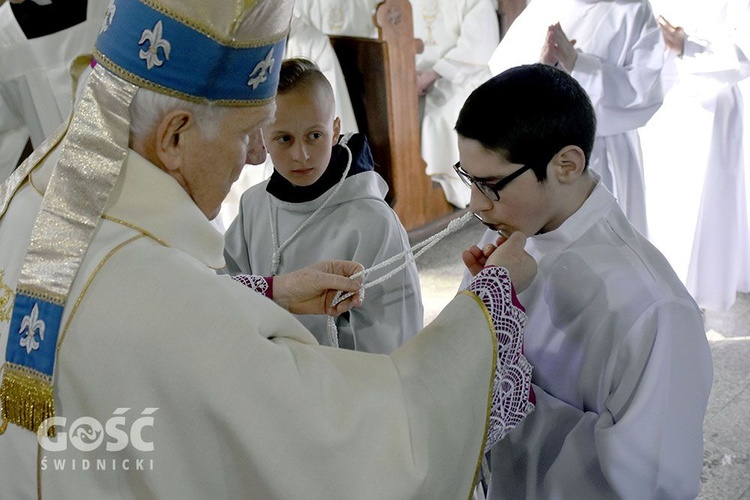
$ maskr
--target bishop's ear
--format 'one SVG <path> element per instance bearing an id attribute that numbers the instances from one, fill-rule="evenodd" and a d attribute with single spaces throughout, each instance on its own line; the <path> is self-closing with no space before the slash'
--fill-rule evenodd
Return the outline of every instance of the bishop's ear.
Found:
<path id="1" fill-rule="evenodd" d="M 586 163 L 585 155 L 581 148 L 573 145 L 569 145 L 562 148 L 555 156 L 553 161 L 555 166 L 554 172 L 559 182 L 564 183 L 568 183 L 574 181 L 582 175 L 585 169 Z"/>
<path id="2" fill-rule="evenodd" d="M 168 171 L 178 170 L 182 166 L 184 156 L 186 153 L 186 142 L 197 130 L 197 124 L 194 117 L 189 111 L 177 109 L 169 112 L 160 120 L 156 128 L 155 135 L 155 152 L 164 168 Z"/>

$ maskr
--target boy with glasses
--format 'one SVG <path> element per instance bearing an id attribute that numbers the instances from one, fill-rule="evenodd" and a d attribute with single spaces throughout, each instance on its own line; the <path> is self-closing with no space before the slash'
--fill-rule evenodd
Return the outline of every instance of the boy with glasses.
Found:
<path id="1" fill-rule="evenodd" d="M 584 90 L 570 75 L 551 66 L 537 64 L 509 69 L 480 86 L 467 100 L 456 123 L 461 163 L 455 169 L 472 188 L 471 209 L 489 228 L 480 244 L 463 254 L 470 273 L 475 275 L 502 237 L 517 231 L 530 235 L 525 249 L 539 262 L 539 272 L 530 287 L 518 296 L 529 312 L 524 351 L 532 365 L 537 410 L 491 450 L 490 498 L 694 498 L 699 494 L 702 463 L 702 426 L 712 379 L 711 359 L 699 309 L 661 254 L 632 226 L 598 176 L 587 168 L 597 127 L 594 111 Z"/>

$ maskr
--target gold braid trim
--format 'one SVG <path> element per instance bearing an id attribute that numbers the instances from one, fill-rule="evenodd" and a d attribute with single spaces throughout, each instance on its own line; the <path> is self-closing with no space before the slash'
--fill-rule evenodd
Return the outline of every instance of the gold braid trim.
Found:
<path id="1" fill-rule="evenodd" d="M 7 285 L 5 283 L 3 279 L 4 275 L 4 271 L 0 269 L 0 322 L 11 322 L 14 299 L 14 291 Z"/>
<path id="2" fill-rule="evenodd" d="M 0 403 L 2 407 L 2 432 L 9 422 L 36 433 L 42 423 L 55 415 L 55 408 L 52 379 L 26 367 L 12 363 L 6 362 L 3 368 L 3 379 L 0 388 Z M 46 432 L 49 437 L 55 437 L 54 427 L 49 427 Z"/>
<path id="3" fill-rule="evenodd" d="M 483 301 L 475 294 L 467 290 L 463 290 L 458 293 L 471 297 L 477 303 L 484 315 L 489 328 L 493 347 L 493 351 L 492 368 L 489 381 L 487 402 L 486 407 L 485 426 L 481 445 L 475 468 L 474 476 L 468 496 L 469 500 L 473 498 L 474 489 L 477 482 L 482 463 L 483 454 L 487 439 L 489 430 L 495 374 L 497 368 L 498 352 L 498 338 L 491 315 Z"/>

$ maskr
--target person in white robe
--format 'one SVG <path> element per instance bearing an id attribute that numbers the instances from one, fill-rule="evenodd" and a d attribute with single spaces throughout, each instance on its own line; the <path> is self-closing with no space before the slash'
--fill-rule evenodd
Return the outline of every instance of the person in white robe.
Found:
<path id="1" fill-rule="evenodd" d="M 530 312 L 524 350 L 534 367 L 532 380 L 537 410 L 491 450 L 490 499 L 545 498 L 694 498 L 699 494 L 703 455 L 703 422 L 712 381 L 711 357 L 699 309 L 660 252 L 634 228 L 600 178 L 586 166 L 594 143 L 594 111 L 582 87 L 567 74 L 546 64 L 512 68 L 490 80 L 469 97 L 457 121 L 462 170 L 473 187 L 470 209 L 490 227 L 477 247 L 464 255 L 468 265 L 482 262 L 484 245 L 516 231 L 532 234 L 525 247 L 539 262 L 539 272 L 528 289 L 519 296 Z"/>
<path id="2" fill-rule="evenodd" d="M 743 140 L 748 134 L 744 120 L 746 113 L 738 84 L 750 76 L 750 4 L 747 0 L 706 2 L 662 0 L 654 3 L 656 14 L 662 14 L 664 35 L 674 60 L 671 75 L 676 81 L 667 94 L 664 105 L 642 131 L 644 160 L 655 167 L 646 174 L 648 212 L 651 241 L 664 253 L 701 308 L 725 312 L 734 304 L 738 292 L 750 292 L 750 228 L 747 210 L 749 200 L 746 176 L 747 156 Z"/>
<path id="3" fill-rule="evenodd" d="M 362 297 L 357 295 L 333 308 L 331 301 L 337 290 L 357 292 L 362 283 L 346 277 L 362 267 L 353 262 L 328 261 L 289 275 L 227 277 L 215 272 L 224 265 L 222 236 L 210 224 L 238 171 L 263 147 L 260 127 L 272 117 L 278 72 L 292 9 L 291 1 L 214 1 L 207 10 L 204 0 L 113 0 L 94 50 L 95 64 L 77 102 L 71 123 L 44 142 L 0 189 L 0 497 L 5 498 L 335 498 L 467 498 L 482 454 L 530 411 L 530 367 L 521 353 L 525 315 L 515 299 L 510 279 L 522 291 L 537 270 L 520 235 L 497 251 L 467 290 L 459 294 L 440 317 L 391 357 L 320 346 L 290 313 L 340 314 Z"/>
<path id="4" fill-rule="evenodd" d="M 361 134 L 338 136 L 342 125 L 335 112 L 332 88 L 320 69 L 309 60 L 295 58 L 285 60 L 281 69 L 274 122 L 263 128 L 266 145 L 276 169 L 270 179 L 253 187 L 242 195 L 239 214 L 225 234 L 225 255 L 228 272 L 269 276 L 298 270 L 321 260 L 353 260 L 368 268 L 404 253 L 394 266 L 368 274 L 367 281 L 376 281 L 410 256 L 408 237 L 396 214 L 385 201 L 388 186 L 376 171 L 366 136 Z M 339 346 L 368 352 L 389 354 L 422 329 L 424 313 L 416 264 L 412 262 L 384 282 L 366 291 L 367 300 L 362 306 L 336 318 L 338 341 L 330 339 L 326 316 L 305 315 L 298 318 L 321 344 Z"/>
<path id="5" fill-rule="evenodd" d="M 499 27 L 493 4 L 490 0 L 416 0 L 411 2 L 413 10 L 414 36 L 422 40 L 425 49 L 416 55 L 417 89 L 422 100 L 423 109 L 421 127 L 421 153 L 426 165 L 426 172 L 432 179 L 440 184 L 448 201 L 458 208 L 464 208 L 469 204 L 470 192 L 451 167 L 458 160 L 457 137 L 453 129 L 460 109 L 470 92 L 490 77 L 488 62 L 499 42 Z"/>
<path id="6" fill-rule="evenodd" d="M 70 64 L 77 55 L 90 53 L 109 0 L 79 0 L 44 2 L 39 1 L 6 2 L 0 6 L 0 101 L 0 181 L 5 180 L 16 167 L 29 140 L 33 147 L 37 147 L 67 119 L 73 100 L 73 84 L 69 71 Z M 15 18 L 14 9 L 25 15 L 20 19 Z"/>
<path id="7" fill-rule="evenodd" d="M 637 129 L 645 125 L 662 103 L 664 93 L 660 79 L 664 56 L 664 44 L 648 1 L 596 0 L 534 0 L 518 16 L 491 57 L 489 64 L 494 75 L 510 67 L 539 61 L 560 66 L 578 80 L 590 96 L 597 114 L 597 140 L 590 160 L 592 169 L 601 175 L 605 185 L 615 196 L 627 217 L 641 234 L 648 236 L 642 154 Z M 563 50 L 565 57 L 560 61 L 560 54 Z"/>
<path id="8" fill-rule="evenodd" d="M 355 132 L 359 130 L 346 83 L 338 58 L 327 36 L 298 15 L 292 15 L 289 35 L 285 51 L 285 58 L 301 57 L 314 61 L 332 85 L 336 104 L 336 115 L 340 118 L 342 132 Z M 262 165 L 245 168 L 238 179 L 233 185 L 222 205 L 222 209 L 218 218 L 224 228 L 228 228 L 238 215 L 241 195 L 249 188 L 269 178 L 273 171 L 273 164 L 271 159 L 268 155 Z"/>

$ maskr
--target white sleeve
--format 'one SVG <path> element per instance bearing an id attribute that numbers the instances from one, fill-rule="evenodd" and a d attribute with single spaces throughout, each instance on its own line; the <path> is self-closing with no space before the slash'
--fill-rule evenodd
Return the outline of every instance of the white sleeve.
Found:
<path id="1" fill-rule="evenodd" d="M 629 33 L 621 34 L 630 40 L 634 40 L 625 50 L 623 54 L 611 54 L 608 60 L 580 52 L 571 75 L 581 84 L 590 97 L 597 115 L 597 135 L 605 136 L 623 133 L 644 126 L 662 104 L 664 93 L 661 82 L 661 72 L 664 61 L 664 44 L 661 33 L 653 17 L 651 9 L 645 7 L 638 12 Z"/>
<path id="2" fill-rule="evenodd" d="M 694 35 L 689 33 L 685 41 L 685 47 L 683 56 L 679 62 L 681 70 L 732 85 L 750 76 L 750 11 L 743 14 L 740 18 L 731 20 L 731 24 L 713 26 L 698 32 Z"/>
<path id="3" fill-rule="evenodd" d="M 250 263 L 249 250 L 247 241 L 248 239 L 245 234 L 245 216 L 241 200 L 239 211 L 237 216 L 226 231 L 224 236 L 225 240 L 224 255 L 226 263 L 225 271 L 231 274 L 238 274 L 240 273 L 249 274 L 253 273 Z M 241 197 L 244 199 L 245 195 Z"/>
<path id="4" fill-rule="evenodd" d="M 432 68 L 442 77 L 459 86 L 479 85 L 490 76 L 488 62 L 499 42 L 499 29 L 497 21 L 496 12 L 488 0 L 473 0 L 470 4 L 462 20 L 459 37 L 454 47 L 447 51 L 435 64 Z"/>

